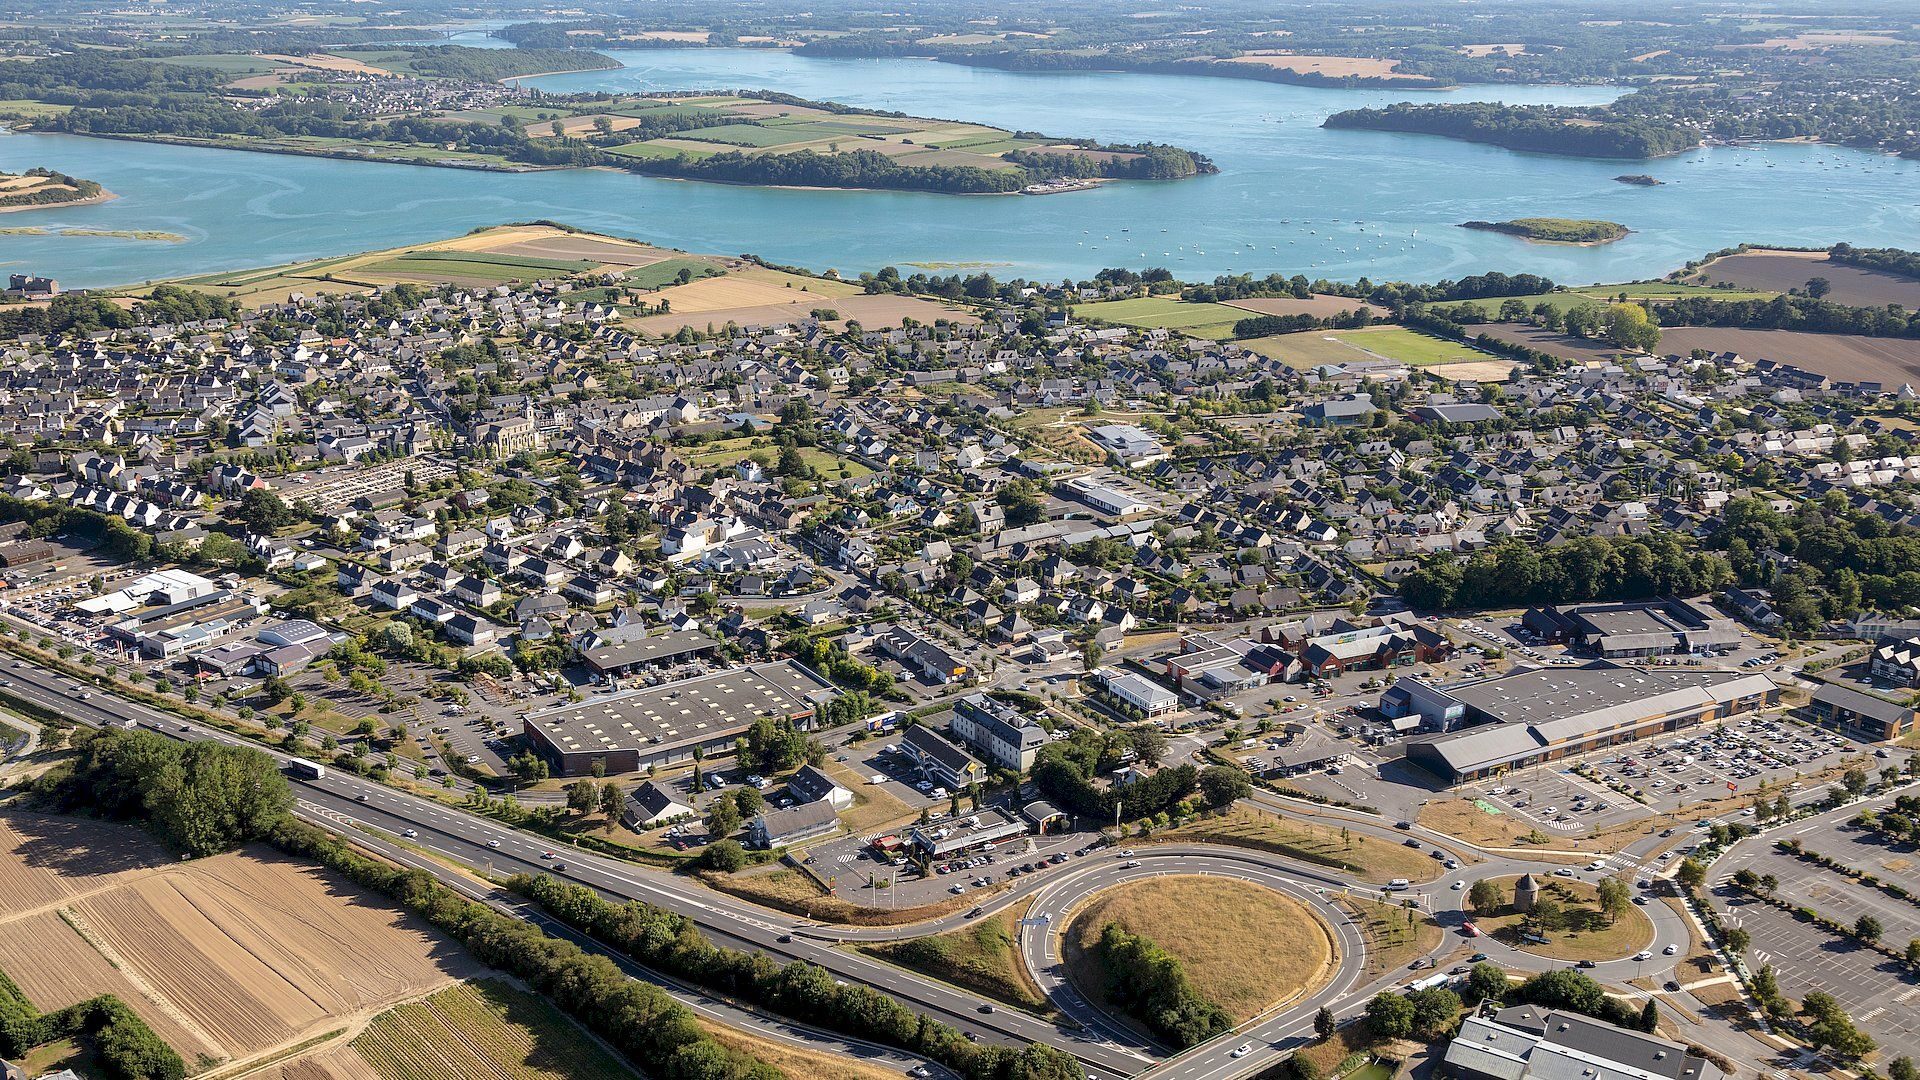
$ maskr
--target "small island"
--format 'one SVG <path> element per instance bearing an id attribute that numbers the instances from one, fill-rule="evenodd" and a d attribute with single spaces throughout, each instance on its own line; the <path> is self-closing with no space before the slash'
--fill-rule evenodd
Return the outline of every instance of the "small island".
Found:
<path id="1" fill-rule="evenodd" d="M 1645 174 L 1628 174 L 1614 177 L 1615 182 L 1637 186 L 1662 186 L 1665 182 L 1653 176 Z"/>
<path id="2" fill-rule="evenodd" d="M 1614 242 L 1628 235 L 1630 230 L 1618 223 L 1603 220 L 1552 218 L 1517 218 L 1504 222 L 1471 221 L 1461 223 L 1463 228 L 1498 232 L 1516 236 L 1533 242 L 1591 246 Z"/>
<path id="3" fill-rule="evenodd" d="M 0 213 L 103 202 L 115 197 L 112 193 L 105 191 L 99 183 L 43 168 L 31 168 L 20 174 L 0 173 Z"/>

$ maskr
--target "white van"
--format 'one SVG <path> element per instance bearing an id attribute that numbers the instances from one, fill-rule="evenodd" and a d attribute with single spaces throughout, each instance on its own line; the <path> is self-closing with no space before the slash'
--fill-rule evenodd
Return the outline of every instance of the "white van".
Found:
<path id="1" fill-rule="evenodd" d="M 1404 890 L 1410 887 L 1410 883 L 1409 879 L 1403 878 L 1394 878 L 1384 888 L 1388 891 Z"/>

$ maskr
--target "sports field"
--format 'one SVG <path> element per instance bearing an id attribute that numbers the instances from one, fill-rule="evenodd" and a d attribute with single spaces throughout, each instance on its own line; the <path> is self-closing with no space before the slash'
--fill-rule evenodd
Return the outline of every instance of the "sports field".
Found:
<path id="1" fill-rule="evenodd" d="M 1072 310 L 1075 317 L 1097 320 L 1145 329 L 1169 329 L 1198 337 L 1225 339 L 1232 336 L 1234 323 L 1252 317 L 1252 313 L 1217 303 L 1189 303 L 1173 297 L 1140 297 L 1122 300 L 1106 301 L 1075 305 Z"/>
<path id="2" fill-rule="evenodd" d="M 1309 331 L 1247 340 L 1242 343 L 1254 351 L 1297 369 L 1352 363 L 1365 360 L 1386 360 L 1422 367 L 1487 360 L 1489 355 L 1466 345 L 1401 327 L 1373 327 L 1362 329 L 1335 331 Z"/>

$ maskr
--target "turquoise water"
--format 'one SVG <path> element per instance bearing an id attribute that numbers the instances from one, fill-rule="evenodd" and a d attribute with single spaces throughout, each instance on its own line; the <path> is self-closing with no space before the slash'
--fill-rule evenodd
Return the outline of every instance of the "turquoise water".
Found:
<path id="1" fill-rule="evenodd" d="M 181 244 L 98 238 L 0 235 L 0 265 L 84 287 L 261 265 L 427 240 L 502 221 L 548 218 L 700 252 L 759 255 L 774 261 L 845 272 L 918 262 L 995 264 L 996 273 L 1050 279 L 1087 276 L 1105 265 L 1166 265 L 1186 279 L 1243 271 L 1426 280 L 1490 269 L 1537 272 L 1571 284 L 1656 276 L 1701 253 L 1740 242 L 1920 246 L 1920 162 L 1807 145 L 1707 149 L 1651 163 L 1589 161 L 1523 154 L 1424 136 L 1322 130 L 1317 124 L 1332 111 L 1405 99 L 1407 92 L 1310 88 L 1234 80 L 1116 73 L 1019 74 L 913 60 L 827 60 L 762 50 L 658 50 L 617 53 L 627 68 L 530 80 L 551 91 L 763 88 L 866 106 L 1114 141 L 1168 141 L 1209 154 L 1222 174 L 1172 183 L 1132 183 L 1046 197 L 969 197 L 906 193 L 768 190 L 661 180 L 608 171 L 493 174 L 28 134 L 0 136 L 0 170 L 42 165 L 99 180 L 123 198 L 98 206 L 5 215 L 0 226 L 170 231 L 188 238 Z M 1456 227 L 1463 220 L 1538 216 L 1607 217 L 1635 230 L 1627 239 L 1598 249 L 1550 247 Z M 1420 99 L 1592 104 L 1620 91 L 1589 87 L 1469 87 Z M 1646 171 L 1668 182 L 1652 189 L 1616 183 L 1612 176 Z"/>

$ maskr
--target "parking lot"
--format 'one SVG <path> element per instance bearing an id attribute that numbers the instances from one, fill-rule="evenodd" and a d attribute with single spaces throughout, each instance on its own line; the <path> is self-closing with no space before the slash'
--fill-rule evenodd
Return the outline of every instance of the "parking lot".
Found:
<path id="1" fill-rule="evenodd" d="M 1775 715 L 1748 717 L 1709 729 L 1686 732 L 1587 759 L 1593 774 L 1621 800 L 1637 793 L 1654 812 L 1673 812 L 1682 805 L 1739 793 L 1751 793 L 1764 786 L 1793 793 L 1804 787 L 1801 778 L 1841 765 L 1843 756 L 1864 751 L 1864 747 L 1840 736 Z M 1871 759 L 1861 758 L 1859 763 L 1866 768 Z"/>
<path id="2" fill-rule="evenodd" d="M 1611 791 L 1563 767 L 1534 767 L 1484 787 L 1470 786 L 1460 792 L 1545 832 L 1577 835 L 1645 817 L 1648 811 L 1626 795 Z"/>
<path id="3" fill-rule="evenodd" d="M 1859 1026 L 1873 1036 L 1888 1056 L 1920 1052 L 1920 1008 L 1913 1007 L 1920 996 L 1920 983 L 1904 972 L 1903 966 L 1856 942 L 1798 922 L 1792 915 L 1767 905 L 1733 896 L 1725 886 L 1715 891 L 1714 901 L 1728 925 L 1746 928 L 1754 943 L 1747 957 L 1754 966 L 1772 965 L 1783 993 L 1796 1000 L 1817 989 L 1833 995 Z"/>

